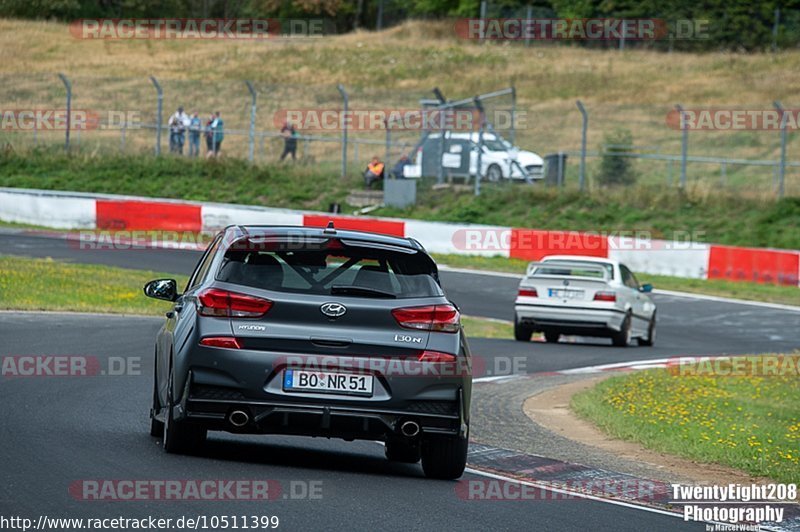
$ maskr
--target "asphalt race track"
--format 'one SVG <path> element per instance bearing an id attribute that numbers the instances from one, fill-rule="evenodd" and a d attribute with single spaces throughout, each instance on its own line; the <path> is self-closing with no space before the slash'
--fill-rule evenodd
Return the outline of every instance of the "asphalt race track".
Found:
<path id="1" fill-rule="evenodd" d="M 278 515 L 283 529 L 380 529 L 553 530 L 576 529 L 617 530 L 673 530 L 690 527 L 677 518 L 596 501 L 468 501 L 459 496 L 459 483 L 426 480 L 418 465 L 394 465 L 384 460 L 382 447 L 376 443 L 288 437 L 243 437 L 214 432 L 199 457 L 166 455 L 149 435 L 147 413 L 151 391 L 153 338 L 161 322 L 160 318 L 25 313 L 0 313 L 0 355 L 79 355 L 95 357 L 102 369 L 122 357 L 140 357 L 141 367 L 124 375 L 103 374 L 82 378 L 48 377 L 26 378 L 0 377 L 0 398 L 5 413 L 0 418 L 0 460 L 4 482 L 0 484 L 0 515 L 67 517 L 161 517 L 243 515 Z M 473 351 L 480 356 L 524 356 L 528 372 L 551 371 L 591 365 L 690 354 L 757 353 L 792 350 L 799 347 L 800 312 L 672 296 L 658 295 L 659 329 L 656 348 L 613 348 L 605 341 L 578 340 L 555 345 L 533 342 L 525 344 L 508 340 L 471 340 Z M 87 501 L 75 492 L 76 482 L 95 480 L 272 479 L 280 489 L 271 501 Z M 0 234 L 0 253 L 59 259 L 188 274 L 197 260 L 197 252 L 155 250 L 81 251 L 63 240 L 9 232 Z M 513 278 L 442 272 L 444 288 L 465 314 L 509 319 L 517 281 Z M 461 482 L 481 478 L 469 472 Z"/>

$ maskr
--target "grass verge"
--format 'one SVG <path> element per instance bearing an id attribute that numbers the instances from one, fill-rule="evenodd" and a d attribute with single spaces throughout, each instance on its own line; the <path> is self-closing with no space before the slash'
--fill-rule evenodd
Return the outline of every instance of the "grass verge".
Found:
<path id="1" fill-rule="evenodd" d="M 800 482 L 800 380 L 797 373 L 800 354 L 777 359 L 787 370 L 774 374 L 754 372 L 734 372 L 736 376 L 723 376 L 736 361 L 723 362 L 712 371 L 681 372 L 677 370 L 658 369 L 632 373 L 604 380 L 592 388 L 573 397 L 571 407 L 580 416 L 589 420 L 613 437 L 637 442 L 651 449 L 682 456 L 703 462 L 713 462 L 737 468 L 757 476 L 762 476 L 783 482 Z M 755 362 L 750 367 L 762 367 Z"/>
<path id="2" fill-rule="evenodd" d="M 92 265 L 66 263 L 49 259 L 40 259 L 0 256 L 0 308 L 18 310 L 68 311 L 156 315 L 170 309 L 169 303 L 146 298 L 141 289 L 147 281 L 158 278 L 177 278 L 180 287 L 186 282 L 186 277 L 149 271 L 143 271 Z"/>
<path id="3" fill-rule="evenodd" d="M 142 294 L 142 287 L 147 281 L 158 278 L 177 278 L 179 287 L 185 285 L 187 277 L 149 271 L 133 270 L 103 266 L 67 263 L 50 259 L 40 259 L 0 256 L 0 309 L 16 310 L 68 311 L 157 315 L 170 309 L 171 304 L 147 298 Z M 470 337 L 507 338 L 512 337 L 512 326 L 504 321 L 467 316 L 463 316 L 463 324 Z"/>
<path id="4" fill-rule="evenodd" d="M 709 280 L 681 278 L 641 273 L 635 273 L 640 282 L 653 284 L 656 289 L 676 291 L 763 302 L 800 306 L 800 291 L 797 287 L 733 281 L 714 279 Z M 439 264 L 457 268 L 494 271 L 507 273 L 524 274 L 528 262 L 523 260 L 500 257 L 478 257 L 442 254 L 432 254 Z"/>

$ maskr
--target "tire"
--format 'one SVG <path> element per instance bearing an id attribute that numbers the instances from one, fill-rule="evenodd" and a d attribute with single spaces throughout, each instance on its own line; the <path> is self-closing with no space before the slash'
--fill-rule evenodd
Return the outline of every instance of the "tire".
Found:
<path id="1" fill-rule="evenodd" d="M 632 319 L 630 314 L 627 314 L 622 324 L 620 331 L 612 333 L 612 345 L 619 347 L 626 347 L 630 345 L 631 341 L 631 335 Z"/>
<path id="2" fill-rule="evenodd" d="M 167 395 L 167 411 L 165 415 L 165 420 L 163 432 L 163 448 L 167 453 L 174 454 L 186 454 L 196 450 L 205 442 L 207 431 L 200 427 L 175 420 L 173 416 L 173 410 L 175 405 L 173 395 L 173 371 L 170 367 L 169 384 Z"/>
<path id="3" fill-rule="evenodd" d="M 150 435 L 154 437 L 162 437 L 164 430 L 164 423 L 156 419 L 156 414 L 161 410 L 160 401 L 158 395 L 158 383 L 156 369 L 154 369 L 153 401 L 150 413 Z"/>
<path id="4" fill-rule="evenodd" d="M 421 458 L 420 448 L 419 444 L 411 444 L 398 440 L 390 440 L 386 442 L 385 449 L 385 455 L 388 460 L 393 462 L 408 463 L 413 464 L 419 462 Z"/>
<path id="5" fill-rule="evenodd" d="M 486 175 L 486 179 L 491 182 L 499 182 L 503 177 L 502 171 L 500 167 L 496 164 L 491 164 L 487 169 Z"/>
<path id="6" fill-rule="evenodd" d="M 544 333 L 545 339 L 547 343 L 556 343 L 558 342 L 560 337 L 560 333 L 556 331 L 545 331 Z"/>
<path id="7" fill-rule="evenodd" d="M 638 338 L 637 341 L 639 346 L 653 346 L 655 342 L 656 334 L 656 316 L 655 311 L 649 323 L 648 329 L 647 336 L 643 338 Z"/>
<path id="8" fill-rule="evenodd" d="M 531 327 L 521 324 L 515 316 L 514 329 L 514 337 L 516 341 L 526 342 L 530 341 L 533 333 L 533 329 Z"/>
<path id="9" fill-rule="evenodd" d="M 428 478 L 450 480 L 456 479 L 462 476 L 466 465 L 468 446 L 468 440 L 463 437 L 430 437 L 422 441 L 421 452 L 422 469 Z"/>

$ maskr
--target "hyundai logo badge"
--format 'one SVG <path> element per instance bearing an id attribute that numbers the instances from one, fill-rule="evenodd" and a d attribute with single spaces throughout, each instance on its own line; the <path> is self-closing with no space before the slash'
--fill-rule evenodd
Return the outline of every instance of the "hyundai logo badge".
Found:
<path id="1" fill-rule="evenodd" d="M 347 310 L 345 306 L 339 303 L 333 302 L 323 303 L 320 308 L 321 312 L 327 316 L 332 318 L 336 318 L 341 316 L 345 314 Z"/>

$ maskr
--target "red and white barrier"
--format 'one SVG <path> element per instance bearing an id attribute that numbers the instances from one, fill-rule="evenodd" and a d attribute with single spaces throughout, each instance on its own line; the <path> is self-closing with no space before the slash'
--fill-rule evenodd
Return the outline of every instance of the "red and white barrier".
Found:
<path id="1" fill-rule="evenodd" d="M 0 188 L 0 220 L 63 229 L 89 229 L 121 231 L 158 230 L 180 232 L 215 231 L 232 224 L 299 225 L 324 227 L 330 220 L 340 229 L 364 230 L 417 239 L 432 253 L 511 257 L 526 260 L 536 260 L 550 254 L 587 255 L 617 259 L 627 263 L 634 271 L 690 278 L 705 278 L 797 285 L 800 279 L 800 251 L 751 248 L 633 238 L 587 232 L 557 231 L 373 217 L 365 217 L 229 204 L 207 203 L 137 197 L 7 188 Z"/>

